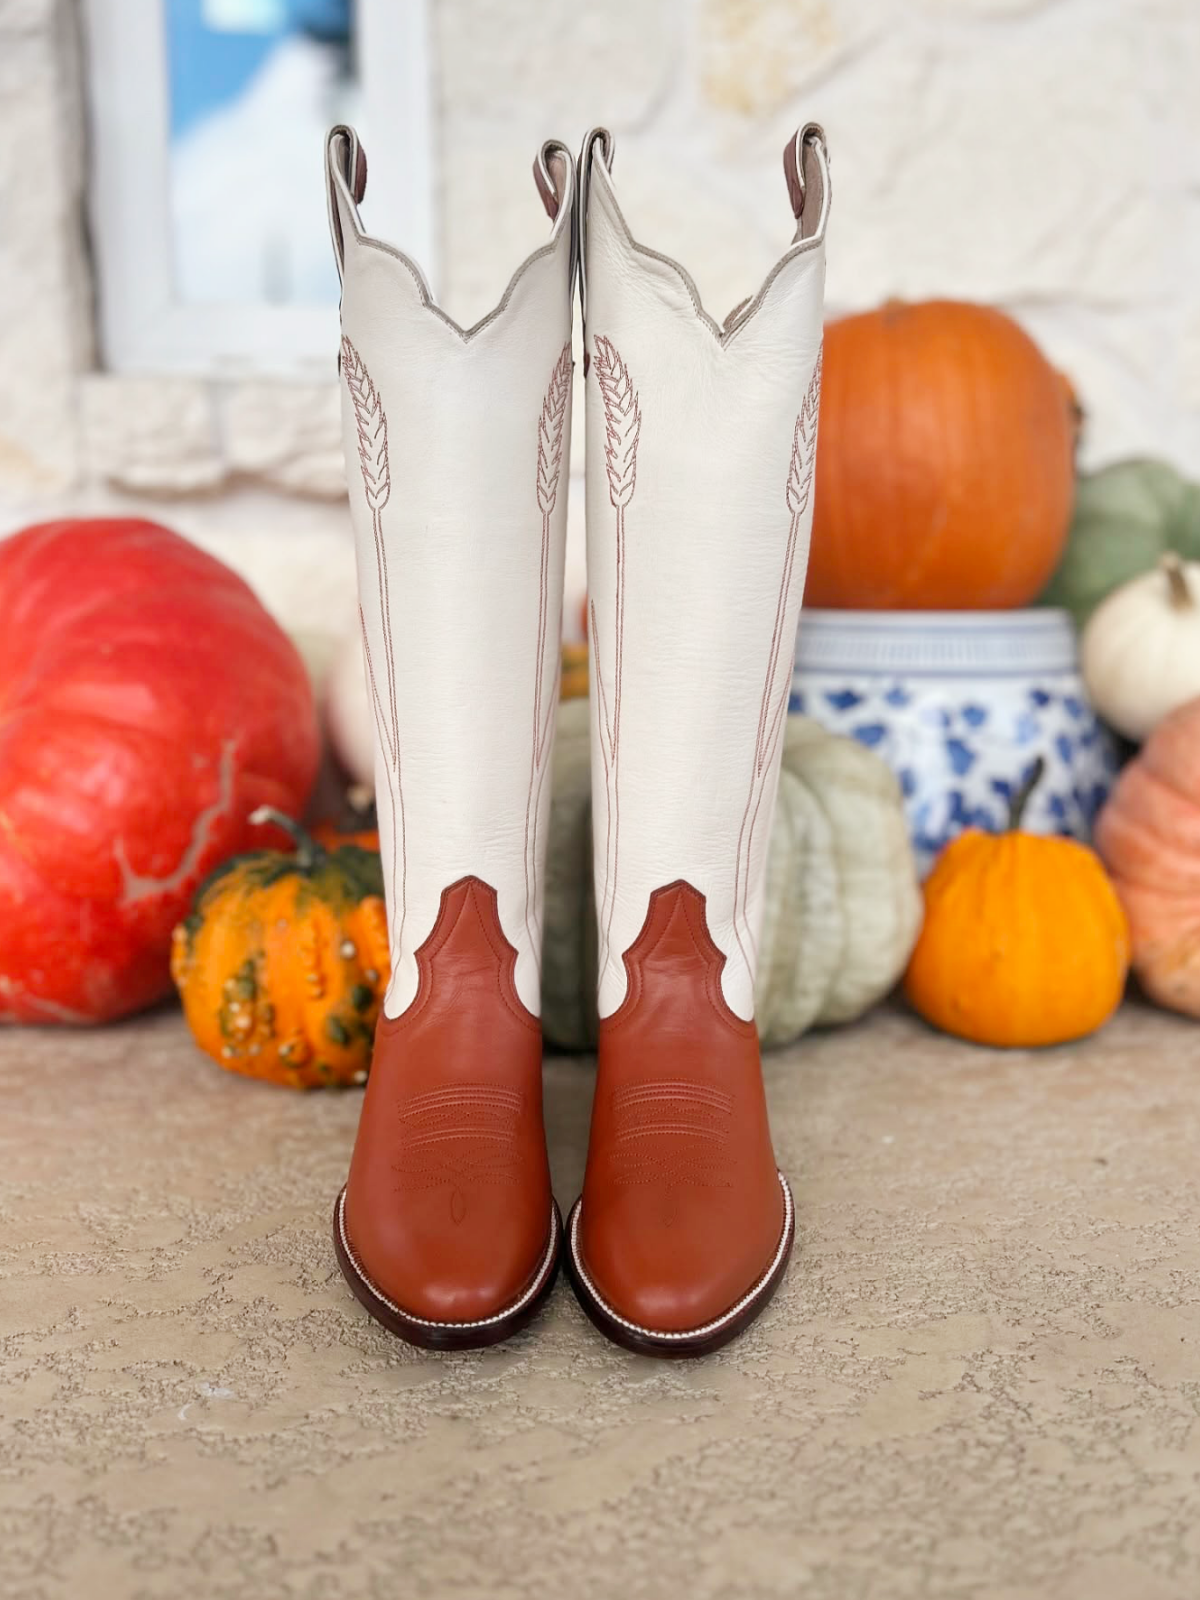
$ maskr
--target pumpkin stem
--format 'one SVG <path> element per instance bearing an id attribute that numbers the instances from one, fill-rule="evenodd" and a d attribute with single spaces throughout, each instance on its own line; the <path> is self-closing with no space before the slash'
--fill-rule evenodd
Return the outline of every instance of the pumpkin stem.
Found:
<path id="1" fill-rule="evenodd" d="M 296 863 L 302 871 L 311 870 L 326 853 L 321 845 L 293 819 L 271 806 L 260 806 L 251 815 L 248 821 L 257 826 L 274 825 L 289 835 L 296 845 Z"/>
<path id="2" fill-rule="evenodd" d="M 1167 552 L 1161 557 L 1159 565 L 1167 577 L 1169 590 L 1169 598 L 1172 606 L 1178 609 L 1189 609 L 1196 603 L 1186 575 L 1183 563 L 1178 555 L 1173 552 Z"/>
<path id="3" fill-rule="evenodd" d="M 1039 755 L 1034 762 L 1027 776 L 1011 799 L 1007 825 L 1008 831 L 1015 831 L 1019 829 L 1030 798 L 1045 771 L 1045 758 Z"/>

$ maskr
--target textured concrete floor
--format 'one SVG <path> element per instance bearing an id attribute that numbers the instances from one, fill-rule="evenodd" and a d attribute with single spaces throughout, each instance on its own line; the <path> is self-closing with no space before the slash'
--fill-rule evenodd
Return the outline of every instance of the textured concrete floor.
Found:
<path id="1" fill-rule="evenodd" d="M 231 1079 L 192 1051 L 174 1014 L 95 1034 L 0 1031 L 0 1595 L 30 1600 L 347 1600 L 352 1597 L 798 1596 L 827 1600 L 1194 1600 L 1200 1592 L 1200 1027 L 1131 1007 L 1100 1038 L 1059 1052 L 1003 1056 L 941 1040 L 895 1011 L 769 1059 L 777 1149 L 797 1188 L 801 1241 L 784 1289 L 761 1323 L 724 1354 L 690 1366 L 662 1366 L 605 1346 L 560 1287 L 542 1324 L 494 1352 L 437 1358 L 406 1350 L 368 1322 L 341 1284 L 327 1237 L 328 1208 L 345 1170 L 359 1096 L 299 1096 Z M 549 1117 L 559 1197 L 570 1200 L 581 1172 L 591 1079 L 586 1062 L 555 1061 L 547 1069 Z"/>

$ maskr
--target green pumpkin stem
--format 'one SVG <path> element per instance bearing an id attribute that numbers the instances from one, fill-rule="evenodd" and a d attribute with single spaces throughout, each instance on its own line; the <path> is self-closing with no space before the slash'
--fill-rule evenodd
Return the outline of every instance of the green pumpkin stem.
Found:
<path id="1" fill-rule="evenodd" d="M 296 845 L 296 864 L 303 871 L 311 871 L 326 855 L 324 848 L 295 820 L 271 806 L 261 806 L 252 813 L 249 819 L 255 826 L 274 825 L 289 835 Z"/>
<path id="2" fill-rule="evenodd" d="M 1159 567 L 1167 576 L 1170 602 L 1176 609 L 1190 609 L 1196 602 L 1187 578 L 1183 563 L 1175 552 L 1167 552 L 1160 558 Z"/>
<path id="3" fill-rule="evenodd" d="M 1034 762 L 1027 776 L 1011 799 L 1007 824 L 1007 831 L 1015 831 L 1019 829 L 1031 795 L 1043 776 L 1045 769 L 1045 758 L 1039 755 Z"/>

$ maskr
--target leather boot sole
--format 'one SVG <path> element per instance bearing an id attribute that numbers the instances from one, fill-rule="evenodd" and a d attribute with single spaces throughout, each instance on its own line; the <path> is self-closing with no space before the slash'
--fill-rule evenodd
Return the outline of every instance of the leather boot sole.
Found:
<path id="1" fill-rule="evenodd" d="M 414 1316 L 392 1301 L 370 1280 L 358 1260 L 345 1227 L 345 1188 L 336 1200 L 333 1216 L 333 1241 L 338 1264 L 352 1292 L 369 1314 L 392 1334 L 413 1345 L 427 1349 L 445 1351 L 488 1347 L 508 1338 L 529 1323 L 542 1308 L 556 1281 L 560 1262 L 563 1227 L 557 1204 L 553 1202 L 548 1243 L 533 1279 L 518 1298 L 507 1307 L 488 1318 L 466 1322 L 440 1322 Z"/>
<path id="2" fill-rule="evenodd" d="M 708 1355 L 732 1341 L 767 1305 L 785 1273 L 795 1237 L 795 1210 L 790 1188 L 782 1173 L 778 1174 L 785 1206 L 784 1227 L 772 1261 L 754 1286 L 722 1315 L 694 1329 L 677 1331 L 655 1330 L 629 1321 L 606 1303 L 590 1279 L 579 1252 L 579 1224 L 583 1197 L 577 1200 L 569 1216 L 566 1258 L 566 1268 L 578 1300 L 594 1325 L 613 1342 L 632 1351 L 661 1358 L 684 1359 Z"/>

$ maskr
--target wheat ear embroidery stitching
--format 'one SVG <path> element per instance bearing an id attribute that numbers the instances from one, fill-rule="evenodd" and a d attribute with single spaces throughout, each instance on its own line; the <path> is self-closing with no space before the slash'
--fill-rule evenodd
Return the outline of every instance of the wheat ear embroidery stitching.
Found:
<path id="1" fill-rule="evenodd" d="M 815 466 L 823 352 L 821 348 L 795 425 L 785 496 L 790 522 L 759 711 L 754 753 L 746 804 L 739 833 L 735 869 L 733 920 L 735 937 L 751 975 L 755 969 L 747 945 L 756 958 L 757 950 L 749 919 L 748 900 L 753 839 L 763 801 L 775 768 L 774 759 L 781 737 L 790 691 L 793 665 L 788 622 L 795 614 L 791 602 L 800 532 L 809 509 Z M 805 567 L 802 563 L 800 577 L 802 586 Z M 780 659 L 784 660 L 780 685 Z"/>
<path id="2" fill-rule="evenodd" d="M 591 366 L 598 383 L 605 415 L 605 464 L 610 500 L 616 514 L 615 594 L 611 700 L 605 695 L 599 638 L 594 604 L 591 616 L 599 704 L 597 708 L 606 790 L 606 842 L 604 887 L 599 916 L 601 938 L 600 971 L 604 971 L 609 957 L 619 861 L 620 826 L 619 803 L 619 767 L 623 666 L 626 512 L 636 490 L 638 448 L 642 421 L 638 395 L 624 361 L 610 339 L 598 335 L 593 339 L 595 353 Z"/>
<path id="3" fill-rule="evenodd" d="M 537 884 L 539 861 L 538 824 L 561 667 L 561 653 L 557 647 L 562 633 L 561 587 L 556 631 L 551 634 L 549 592 L 551 520 L 556 507 L 563 460 L 564 435 L 572 371 L 570 342 L 566 343 L 553 368 L 539 417 L 536 477 L 536 500 L 541 516 L 540 581 L 532 724 L 530 781 L 525 824 L 524 859 L 526 929 L 539 975 L 541 970 L 541 925 L 537 910 Z M 550 696 L 544 697 L 547 639 L 553 643 L 556 666 Z"/>
<path id="4" fill-rule="evenodd" d="M 392 888 L 391 907 L 393 961 L 399 952 L 406 914 L 407 860 L 395 660 L 390 609 L 390 587 L 382 515 L 390 497 L 391 484 L 387 418 L 377 390 L 365 364 L 352 342 L 345 335 L 342 340 L 342 365 L 354 415 L 365 500 L 371 514 L 383 635 L 385 676 L 382 695 L 371 652 L 365 614 L 360 605 L 359 613 L 368 683 L 379 740 L 388 774 L 392 840 L 391 865 Z"/>

